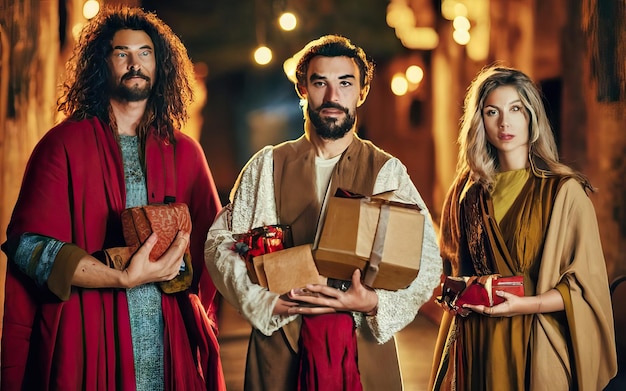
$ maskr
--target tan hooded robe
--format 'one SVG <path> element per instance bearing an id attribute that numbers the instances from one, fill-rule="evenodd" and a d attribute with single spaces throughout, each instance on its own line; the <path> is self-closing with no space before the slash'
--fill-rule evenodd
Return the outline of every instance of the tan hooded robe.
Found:
<path id="1" fill-rule="evenodd" d="M 476 190 L 477 185 L 467 186 L 467 174 L 459 177 L 449 192 L 443 211 L 440 242 L 445 273 L 459 275 L 498 273 L 504 275 L 524 275 L 526 296 L 538 295 L 555 288 L 559 290 L 565 303 L 565 312 L 524 315 L 507 318 L 490 318 L 472 313 L 467 318 L 453 317 L 446 313 L 443 317 L 436 349 L 431 384 L 434 389 L 475 390 L 601 390 L 616 373 L 616 359 L 612 312 L 605 264 L 593 205 L 578 180 L 562 178 L 539 178 L 532 174 L 499 225 L 493 218 L 493 205 L 486 191 Z M 472 187 L 478 195 L 478 202 L 466 199 Z M 484 259 L 480 259 L 480 248 L 486 249 Z"/>

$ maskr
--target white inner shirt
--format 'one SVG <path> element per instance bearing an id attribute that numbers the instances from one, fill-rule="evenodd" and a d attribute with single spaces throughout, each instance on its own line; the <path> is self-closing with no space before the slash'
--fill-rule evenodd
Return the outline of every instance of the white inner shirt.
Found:
<path id="1" fill-rule="evenodd" d="M 337 156 L 329 159 L 325 159 L 319 156 L 315 158 L 316 172 L 316 180 L 317 198 L 320 203 L 324 203 L 325 198 L 326 198 L 333 170 L 341 155 L 337 155 Z"/>
<path id="2" fill-rule="evenodd" d="M 336 164 L 339 161 L 341 154 L 328 160 L 318 156 L 315 158 L 316 172 L 316 184 L 317 198 L 322 206 L 319 219 L 313 246 L 314 249 L 317 248 L 320 232 L 320 227 L 323 226 L 323 218 L 325 215 L 325 211 L 329 195 L 327 194 L 330 190 L 330 183 L 333 171 Z"/>

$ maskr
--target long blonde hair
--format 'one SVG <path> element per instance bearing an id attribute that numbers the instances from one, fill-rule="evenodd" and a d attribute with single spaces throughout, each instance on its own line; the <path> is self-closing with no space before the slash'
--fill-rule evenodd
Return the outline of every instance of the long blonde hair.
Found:
<path id="1" fill-rule="evenodd" d="M 460 133 L 458 138 L 459 152 L 457 170 L 459 174 L 469 171 L 473 180 L 481 183 L 488 188 L 492 186 L 499 164 L 497 152 L 493 146 L 487 140 L 482 112 L 486 98 L 497 88 L 503 86 L 513 86 L 517 91 L 524 108 L 529 124 L 529 160 L 531 169 L 534 175 L 542 177 L 553 175 L 560 175 L 573 177 L 580 181 L 586 188 L 593 190 L 587 178 L 559 161 L 558 152 L 553 132 L 547 116 L 540 91 L 532 80 L 525 74 L 518 70 L 498 65 L 492 65 L 482 69 L 469 86 L 464 102 L 464 112 L 461 122 Z"/>

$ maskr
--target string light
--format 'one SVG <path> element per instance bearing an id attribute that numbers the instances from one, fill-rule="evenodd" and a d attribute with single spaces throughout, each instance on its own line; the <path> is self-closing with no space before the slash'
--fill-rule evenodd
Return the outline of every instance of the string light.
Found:
<path id="1" fill-rule="evenodd" d="M 297 19 L 295 15 L 293 13 L 289 12 L 284 12 L 279 18 L 279 24 L 282 29 L 286 31 L 290 31 L 294 30 L 297 25 Z"/>
<path id="2" fill-rule="evenodd" d="M 438 34 L 433 27 L 427 27 L 417 26 L 414 10 L 408 5 L 406 1 L 396 0 L 391 0 L 387 7 L 386 19 L 387 25 L 395 29 L 395 34 L 404 46 L 409 49 L 426 50 L 432 50 L 437 47 L 439 40 Z"/>
<path id="3" fill-rule="evenodd" d="M 254 54 L 254 58 L 258 65 L 266 65 L 271 62 L 272 58 L 272 53 L 271 49 L 266 46 L 260 46 L 255 50 Z"/>
<path id="4" fill-rule="evenodd" d="M 410 83 L 418 85 L 422 80 L 424 76 L 424 72 L 422 68 L 416 65 L 412 65 L 407 68 L 407 69 L 405 73 L 407 79 Z"/>
<path id="5" fill-rule="evenodd" d="M 463 16 L 467 17 L 468 14 L 468 10 L 465 4 L 455 0 L 443 0 L 441 4 L 441 9 L 442 15 L 445 19 L 449 20 L 453 20 L 457 16 Z"/>
<path id="6" fill-rule="evenodd" d="M 460 15 L 455 17 L 453 21 L 453 25 L 454 29 L 453 36 L 454 41 L 460 45 L 467 45 L 469 42 L 471 37 L 469 32 L 471 24 L 468 18 Z"/>
<path id="7" fill-rule="evenodd" d="M 468 31 L 470 28 L 471 24 L 468 18 L 464 16 L 459 15 L 454 18 L 453 22 L 453 26 L 455 30 L 464 30 Z"/>
<path id="8" fill-rule="evenodd" d="M 75 23 L 71 29 L 72 36 L 76 42 L 77 41 L 78 41 L 80 34 L 84 25 L 83 23 Z"/>
<path id="9" fill-rule="evenodd" d="M 393 93 L 397 96 L 402 96 L 406 94 L 409 88 L 409 83 L 404 74 L 400 73 L 396 73 L 392 78 L 391 83 L 391 89 Z"/>
<path id="10" fill-rule="evenodd" d="M 271 50 L 266 43 L 266 21 L 267 11 L 265 2 L 262 0 L 255 0 L 256 37 L 258 45 L 253 54 L 254 61 L 259 65 L 268 65 L 272 60 L 273 55 Z"/>
<path id="11" fill-rule="evenodd" d="M 467 45 L 470 41 L 471 37 L 469 31 L 465 30 L 455 30 L 453 33 L 453 38 L 456 43 L 460 45 Z"/>
<path id="12" fill-rule="evenodd" d="M 98 1 L 94 0 L 89 0 L 84 3 L 82 13 L 83 11 L 83 16 L 87 19 L 91 19 L 97 15 L 100 9 L 100 4 Z"/>

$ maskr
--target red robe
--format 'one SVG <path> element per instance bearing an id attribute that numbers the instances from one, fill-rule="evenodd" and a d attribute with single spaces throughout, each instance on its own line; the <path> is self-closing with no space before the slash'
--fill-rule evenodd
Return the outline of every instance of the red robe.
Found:
<path id="1" fill-rule="evenodd" d="M 84 289 L 73 287 L 68 301 L 62 301 L 45 287 L 36 287 L 32 279 L 19 272 L 9 259 L 6 283 L 4 324 L 1 351 L 2 368 L 0 385 L 2 390 L 36 389 L 41 390 L 135 390 L 133 353 L 128 308 L 124 289 Z M 73 243 L 90 253 L 106 248 L 124 245 L 119 215 L 125 207 L 125 185 L 121 153 L 111 129 L 95 119 L 79 121 L 65 121 L 48 132 L 35 148 L 26 169 L 23 185 L 7 231 L 9 239 L 31 232 Z M 203 250 L 207 232 L 221 206 L 205 156 L 199 144 L 184 134 L 176 132 L 176 146 L 150 135 L 146 142 L 146 177 L 149 203 L 163 203 L 166 196 L 176 196 L 176 202 L 188 203 L 193 223 L 190 246 L 194 273 L 192 286 L 188 291 L 173 295 L 162 294 L 164 323 L 164 360 L 165 390 L 225 390 L 217 339 L 216 304 L 216 291 L 204 264 Z M 176 194 L 166 190 L 168 182 Z M 171 164 L 175 159 L 175 176 Z"/>

